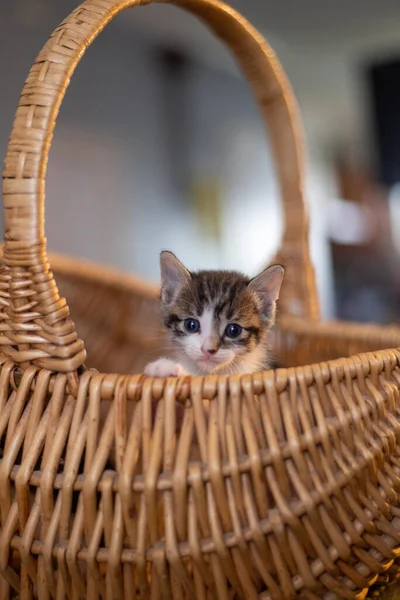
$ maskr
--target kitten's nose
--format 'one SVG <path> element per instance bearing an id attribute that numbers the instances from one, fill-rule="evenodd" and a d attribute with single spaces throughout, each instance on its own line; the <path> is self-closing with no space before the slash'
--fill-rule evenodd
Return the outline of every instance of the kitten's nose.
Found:
<path id="1" fill-rule="evenodd" d="M 218 340 L 213 338 L 210 338 L 205 340 L 201 348 L 202 351 L 204 355 L 208 356 L 216 354 L 218 350 Z"/>
<path id="2" fill-rule="evenodd" d="M 217 350 L 216 348 L 209 348 L 204 351 L 210 354 L 214 354 L 218 351 Z"/>

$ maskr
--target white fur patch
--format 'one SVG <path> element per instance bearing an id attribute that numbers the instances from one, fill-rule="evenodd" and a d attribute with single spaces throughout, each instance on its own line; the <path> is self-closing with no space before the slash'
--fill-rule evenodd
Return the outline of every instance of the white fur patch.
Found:
<path id="1" fill-rule="evenodd" d="M 211 337 L 219 332 L 214 332 L 214 309 L 208 308 L 203 311 L 203 313 L 199 319 L 201 328 L 200 333 L 200 337 L 202 340 L 202 344 L 206 338 Z"/>
<path id="2" fill-rule="evenodd" d="M 144 370 L 144 374 L 153 377 L 176 377 L 183 376 L 188 374 L 182 366 L 178 363 L 166 358 L 160 358 L 155 361 L 150 363 L 146 366 Z"/>

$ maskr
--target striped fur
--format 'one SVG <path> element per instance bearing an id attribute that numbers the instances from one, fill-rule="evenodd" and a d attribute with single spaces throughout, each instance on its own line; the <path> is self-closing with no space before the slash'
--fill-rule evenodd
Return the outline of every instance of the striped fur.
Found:
<path id="1" fill-rule="evenodd" d="M 268 368 L 268 333 L 275 320 L 275 308 L 284 272 L 283 268 L 278 265 L 272 266 L 253 279 L 235 271 L 207 271 L 189 272 L 171 252 L 162 252 L 160 257 L 161 271 L 161 310 L 162 318 L 174 348 L 172 364 L 179 364 L 181 371 L 194 375 L 217 373 L 222 374 L 252 372 Z M 156 375 L 176 375 L 176 369 L 171 369 L 171 359 L 164 363 L 157 361 L 157 368 L 148 366 L 146 373 Z M 231 339 L 227 333 L 227 327 L 230 323 L 240 327 L 241 333 L 236 339 Z M 186 319 L 196 320 L 200 331 L 189 332 L 185 326 Z"/>

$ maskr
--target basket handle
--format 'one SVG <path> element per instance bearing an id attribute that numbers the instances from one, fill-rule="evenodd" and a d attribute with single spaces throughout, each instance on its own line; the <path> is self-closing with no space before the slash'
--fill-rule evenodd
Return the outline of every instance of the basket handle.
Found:
<path id="1" fill-rule="evenodd" d="M 6 154 L 3 176 L 3 200 L 5 235 L 3 266 L 0 277 L 2 311 L 0 322 L 0 343 L 6 356 L 24 368 L 31 364 L 54 371 L 71 372 L 81 367 L 85 359 L 85 349 L 70 318 L 68 304 L 60 296 L 47 260 L 44 218 L 45 179 L 48 156 L 57 114 L 71 77 L 85 50 L 107 24 L 121 11 L 132 6 L 149 4 L 152 0 L 85 0 L 54 32 L 36 59 L 22 92 Z M 281 309 L 289 313 L 309 317 L 316 317 L 318 312 L 314 273 L 309 259 L 308 240 L 308 220 L 303 198 L 303 180 L 300 124 L 293 94 L 274 53 L 254 28 L 231 8 L 215 0 L 153 0 L 163 3 L 174 3 L 202 19 L 230 47 L 248 80 L 259 104 L 264 121 L 268 126 L 283 200 L 286 223 L 281 251 L 278 256 L 287 268 L 287 280 L 281 301 Z"/>

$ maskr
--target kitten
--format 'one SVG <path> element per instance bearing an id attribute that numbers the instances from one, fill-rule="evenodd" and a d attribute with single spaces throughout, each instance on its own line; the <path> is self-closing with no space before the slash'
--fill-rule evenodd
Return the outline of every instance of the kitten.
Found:
<path id="1" fill-rule="evenodd" d="M 166 358 L 161 358 L 147 365 L 144 374 L 155 377 L 218 374 L 248 373 L 268 369 L 268 333 L 275 320 L 276 305 L 284 275 L 284 268 L 279 265 L 270 266 L 253 279 L 234 271 L 200 271 L 191 273 L 171 252 L 165 251 L 160 254 L 161 280 L 161 313 L 171 341 L 176 347 L 177 362 Z"/>

